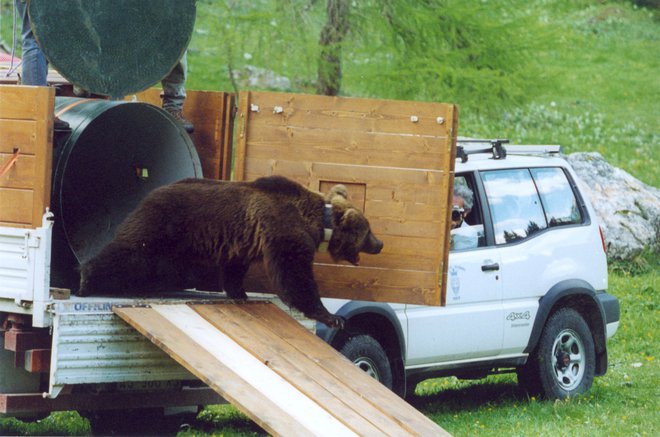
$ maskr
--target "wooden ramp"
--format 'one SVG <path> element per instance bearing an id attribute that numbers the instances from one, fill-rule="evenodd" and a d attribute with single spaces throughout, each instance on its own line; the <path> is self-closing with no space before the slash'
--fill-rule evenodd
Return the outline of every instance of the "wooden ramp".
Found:
<path id="1" fill-rule="evenodd" d="M 370 377 L 272 303 L 264 302 L 243 303 L 154 305 L 147 307 L 116 307 L 113 311 L 271 434 L 287 436 L 408 436 L 412 435 L 429 436 L 448 435 L 445 431 L 392 392 Z"/>

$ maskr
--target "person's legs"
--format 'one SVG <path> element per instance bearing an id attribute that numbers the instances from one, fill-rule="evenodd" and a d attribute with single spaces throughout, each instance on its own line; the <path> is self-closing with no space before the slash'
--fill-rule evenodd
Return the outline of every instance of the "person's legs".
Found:
<path id="1" fill-rule="evenodd" d="M 187 65 L 186 52 L 174 67 L 167 76 L 161 80 L 163 91 L 161 95 L 162 99 L 162 107 L 176 119 L 184 128 L 188 133 L 192 133 L 194 128 L 191 122 L 184 118 L 182 112 L 184 103 L 186 98 L 185 85 L 187 70 Z"/>
<path id="2" fill-rule="evenodd" d="M 43 52 L 37 42 L 31 28 L 27 7 L 27 0 L 14 0 L 16 11 L 18 16 L 22 21 L 21 33 L 22 45 L 22 66 L 21 85 L 34 86 L 48 86 L 47 78 L 48 72 L 48 62 Z M 70 125 L 66 122 L 56 117 L 54 119 L 54 130 L 68 130 Z"/>
<path id="3" fill-rule="evenodd" d="M 47 80 L 48 66 L 47 61 L 33 34 L 30 24 L 27 8 L 27 4 L 26 0 L 15 0 L 15 5 L 18 15 L 22 21 L 22 28 L 21 32 L 22 42 L 22 71 L 21 84 L 25 85 L 40 86 L 47 86 Z"/>

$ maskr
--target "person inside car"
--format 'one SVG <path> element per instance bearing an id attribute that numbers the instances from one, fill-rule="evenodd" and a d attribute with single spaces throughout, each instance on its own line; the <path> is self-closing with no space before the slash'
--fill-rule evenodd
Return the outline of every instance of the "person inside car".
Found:
<path id="1" fill-rule="evenodd" d="M 451 220 L 451 250 L 458 250 L 469 249 L 478 247 L 478 230 L 469 225 L 464 218 L 469 215 L 473 208 L 474 198 L 472 190 L 464 183 L 460 183 L 461 179 L 456 179 L 454 186 Z"/>

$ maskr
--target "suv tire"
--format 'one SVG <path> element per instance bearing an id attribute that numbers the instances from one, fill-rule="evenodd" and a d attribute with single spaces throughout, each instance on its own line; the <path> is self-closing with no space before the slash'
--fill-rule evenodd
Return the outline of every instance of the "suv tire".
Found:
<path id="1" fill-rule="evenodd" d="M 531 394 L 539 394 L 549 399 L 562 399 L 584 393 L 589 390 L 593 382 L 595 371 L 595 352 L 594 341 L 588 325 L 580 314 L 572 308 L 563 308 L 554 313 L 547 321 L 536 349 L 531 353 L 528 362 L 518 370 L 518 381 L 520 386 Z"/>
<path id="2" fill-rule="evenodd" d="M 392 390 L 393 383 L 392 372 L 390 362 L 384 349 L 378 341 L 369 335 L 364 334 L 350 337 L 339 351 L 356 365 L 388 388 Z"/>

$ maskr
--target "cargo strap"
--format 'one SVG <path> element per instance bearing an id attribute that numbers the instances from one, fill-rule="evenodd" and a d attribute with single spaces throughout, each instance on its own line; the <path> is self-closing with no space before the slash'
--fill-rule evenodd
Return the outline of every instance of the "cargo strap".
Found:
<path id="1" fill-rule="evenodd" d="M 55 118 L 58 118 L 68 111 L 74 107 L 87 102 L 93 101 L 95 99 L 79 99 L 81 100 L 77 100 L 62 108 L 55 114 Z"/>
<path id="2" fill-rule="evenodd" d="M 4 163 L 0 169 L 0 178 L 4 177 L 5 175 L 15 163 L 18 159 L 20 150 L 18 148 L 14 148 L 13 150 L 13 154 L 9 159 L 8 161 Z"/>

